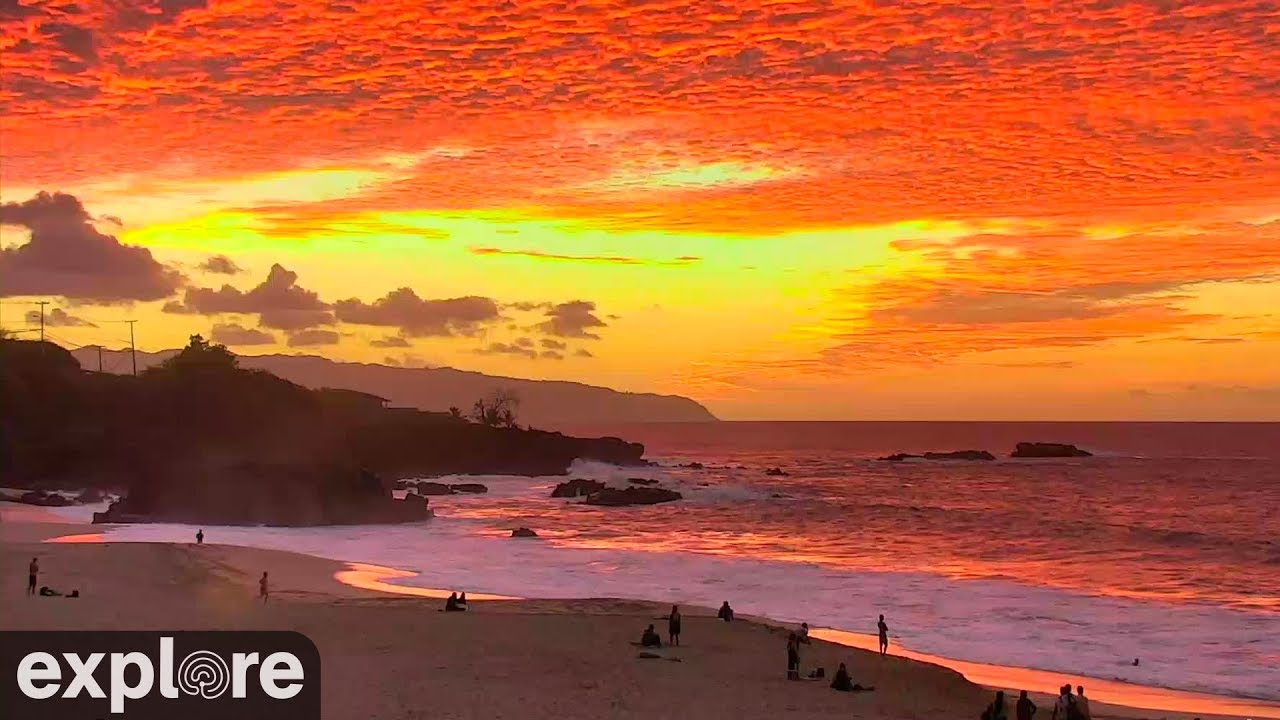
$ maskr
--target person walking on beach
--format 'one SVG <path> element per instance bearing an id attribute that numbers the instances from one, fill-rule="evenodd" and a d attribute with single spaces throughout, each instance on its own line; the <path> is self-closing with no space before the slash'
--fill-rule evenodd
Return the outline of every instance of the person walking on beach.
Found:
<path id="1" fill-rule="evenodd" d="M 1028 694 L 1026 690 L 1022 690 L 1015 707 L 1016 720 L 1032 720 L 1037 708 L 1033 701 L 1029 699 Z"/>
<path id="2" fill-rule="evenodd" d="M 39 567 L 38 558 L 33 557 L 29 565 L 29 575 L 27 591 L 27 596 L 35 596 L 39 571 Z"/>
<path id="3" fill-rule="evenodd" d="M 259 581 L 259 596 L 263 603 L 266 603 L 269 597 L 269 583 L 268 574 L 265 570 Z"/>
<path id="4" fill-rule="evenodd" d="M 879 647 L 879 651 L 881 656 L 887 655 L 889 640 L 888 634 L 889 629 L 885 621 L 885 616 L 881 614 L 878 621 Z"/>
<path id="5" fill-rule="evenodd" d="M 994 699 L 982 714 L 982 720 L 1008 720 L 1005 705 L 1004 691 L 997 691 Z"/>
<path id="6" fill-rule="evenodd" d="M 787 645 L 787 680 L 800 680 L 800 672 L 799 639 L 795 631 L 789 634 Z"/>
<path id="7" fill-rule="evenodd" d="M 1083 686 L 1076 686 L 1077 694 L 1075 700 L 1078 707 L 1079 713 L 1082 720 L 1092 720 L 1091 712 L 1088 699 L 1085 695 L 1085 690 Z"/>
<path id="8" fill-rule="evenodd" d="M 196 535 L 196 539 L 197 545 L 202 545 L 204 540 L 204 534 L 202 529 L 199 529 Z"/>
<path id="9" fill-rule="evenodd" d="M 675 646 L 679 646 L 679 642 L 681 631 L 682 619 L 677 605 L 673 605 L 668 620 L 669 644 Z"/>

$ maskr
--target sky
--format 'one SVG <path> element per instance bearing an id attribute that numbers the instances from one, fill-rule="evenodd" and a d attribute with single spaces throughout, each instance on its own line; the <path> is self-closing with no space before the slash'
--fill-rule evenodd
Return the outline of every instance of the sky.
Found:
<path id="1" fill-rule="evenodd" d="M 47 334 L 66 345 L 126 345 L 132 319 L 139 349 L 176 348 L 198 332 L 245 354 L 304 353 L 357 362 L 457 368 L 690 396 L 728 419 L 1280 419 L 1280 6 L 1265 0 L 924 1 L 430 0 L 0 0 L 0 325 L 30 338 L 43 300 Z"/>

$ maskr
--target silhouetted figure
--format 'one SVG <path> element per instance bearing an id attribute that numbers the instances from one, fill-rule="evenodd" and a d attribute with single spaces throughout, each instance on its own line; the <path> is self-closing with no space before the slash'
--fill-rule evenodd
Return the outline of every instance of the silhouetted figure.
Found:
<path id="1" fill-rule="evenodd" d="M 804 644 L 810 644 L 811 642 L 809 634 L 810 630 L 807 622 L 802 623 L 798 634 L 799 636 L 799 641 Z"/>
<path id="2" fill-rule="evenodd" d="M 669 643 L 675 646 L 679 646 L 679 640 L 681 632 L 682 618 L 677 606 L 673 604 L 668 620 L 668 625 Z"/>
<path id="3" fill-rule="evenodd" d="M 1141 661 L 1137 658 L 1135 658 L 1132 663 L 1133 666 L 1139 666 Z"/>
<path id="4" fill-rule="evenodd" d="M 29 575 L 27 593 L 28 596 L 34 596 L 36 592 L 36 588 L 39 571 L 39 565 L 38 558 L 33 557 L 29 565 Z"/>
<path id="5" fill-rule="evenodd" d="M 641 645 L 644 647 L 661 647 L 661 642 L 660 637 L 656 631 L 654 625 L 650 624 L 642 634 L 641 641 Z"/>
<path id="6" fill-rule="evenodd" d="M 445 612 L 459 612 L 463 610 L 459 605 L 459 599 L 456 592 L 452 592 L 446 601 L 444 609 Z"/>
<path id="7" fill-rule="evenodd" d="M 468 608 L 467 600 L 465 591 L 460 593 L 457 599 L 457 609 L 461 611 L 466 611 Z"/>
<path id="8" fill-rule="evenodd" d="M 886 656 L 889 643 L 889 639 L 888 635 L 889 629 L 885 621 L 884 615 L 880 614 L 878 622 L 879 648 L 881 656 Z"/>
<path id="9" fill-rule="evenodd" d="M 795 631 L 789 634 L 787 645 L 787 680 L 800 680 L 800 673 L 799 639 Z"/>
<path id="10" fill-rule="evenodd" d="M 718 612 L 718 618 L 726 622 L 731 622 L 734 618 L 734 612 L 728 601 L 724 601 Z"/>
<path id="11" fill-rule="evenodd" d="M 1051 716 L 1051 720 L 1084 720 L 1076 699 L 1072 694 L 1072 688 L 1070 684 L 1066 684 L 1060 688 L 1060 694 L 1057 699 Z"/>
<path id="12" fill-rule="evenodd" d="M 1091 720 L 1091 711 L 1088 698 L 1085 695 L 1085 688 L 1079 684 L 1076 689 L 1077 692 L 1076 701 L 1082 720 Z"/>
<path id="13" fill-rule="evenodd" d="M 58 597 L 62 596 L 62 593 L 47 586 L 40 586 L 38 594 L 42 597 Z"/>
<path id="14" fill-rule="evenodd" d="M 202 529 L 199 529 L 196 535 L 196 540 L 198 545 L 202 545 L 204 540 L 204 534 Z"/>
<path id="15" fill-rule="evenodd" d="M 1026 690 L 1022 690 L 1015 708 L 1016 720 L 1031 720 L 1037 711 L 1037 706 L 1030 699 Z"/>
<path id="16" fill-rule="evenodd" d="M 994 699 L 982 714 L 982 720 L 1007 720 L 1008 717 L 1006 711 L 1004 693 L 1003 691 L 997 691 Z"/>
<path id="17" fill-rule="evenodd" d="M 259 581 L 259 596 L 263 603 L 266 603 L 269 597 L 269 583 L 268 574 L 265 570 Z"/>
<path id="18" fill-rule="evenodd" d="M 845 664 L 840 663 L 831 683 L 830 687 L 835 690 L 843 692 L 852 692 L 873 691 L 874 687 L 861 686 L 852 682 L 850 675 Z"/>

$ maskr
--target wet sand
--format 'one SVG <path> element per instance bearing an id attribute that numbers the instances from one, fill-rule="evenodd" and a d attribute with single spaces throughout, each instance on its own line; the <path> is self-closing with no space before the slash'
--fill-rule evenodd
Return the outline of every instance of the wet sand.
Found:
<path id="1" fill-rule="evenodd" d="M 323 660 L 325 717 L 332 718 L 694 718 L 857 717 L 888 720 L 978 717 L 992 693 L 953 670 L 907 657 L 880 658 L 873 652 L 817 640 L 802 652 L 803 670 L 847 663 L 855 682 L 877 686 L 875 693 L 835 693 L 823 682 L 788 682 L 785 678 L 785 628 L 749 621 L 722 623 L 707 609 L 684 608 L 683 648 L 663 650 L 664 659 L 640 659 L 632 643 L 649 622 L 665 635 L 664 605 L 624 600 L 484 600 L 473 594 L 470 612 L 442 614 L 439 593 L 395 585 L 396 571 L 268 550 L 215 545 L 106 543 L 90 532 L 75 542 L 42 542 L 85 528 L 43 522 L 16 522 L 10 515 L 0 525 L 0 594 L 14 599 L 0 617 L 0 629 L 285 629 L 303 632 L 317 644 Z M 27 563 L 34 554 L 41 558 L 41 583 L 62 590 L 80 589 L 81 599 L 23 598 Z M 1189 718 L 1193 715 L 1109 707 L 1094 700 L 1095 718 Z M 269 570 L 273 597 L 265 605 L 255 600 L 257 576 Z M 1048 718 L 1049 699 L 1041 697 L 1041 718 Z M 1276 712 L 1235 717 L 1280 717 Z"/>

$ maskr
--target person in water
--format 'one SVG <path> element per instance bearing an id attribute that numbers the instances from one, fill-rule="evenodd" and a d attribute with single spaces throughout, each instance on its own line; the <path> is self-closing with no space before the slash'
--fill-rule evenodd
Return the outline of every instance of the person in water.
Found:
<path id="1" fill-rule="evenodd" d="M 881 656 L 886 656 L 889 643 L 889 638 L 888 634 L 889 630 L 883 614 L 881 614 L 878 621 L 879 649 Z"/>
<path id="2" fill-rule="evenodd" d="M 199 529 L 196 535 L 196 540 L 198 545 L 202 545 L 204 540 L 204 534 L 202 529 Z"/>
<path id="3" fill-rule="evenodd" d="M 660 637 L 656 631 L 654 625 L 650 624 L 642 634 L 641 641 L 641 645 L 644 647 L 661 647 L 661 641 Z"/>
<path id="4" fill-rule="evenodd" d="M 39 571 L 39 565 L 38 558 L 33 557 L 29 565 L 29 574 L 27 592 L 28 597 L 36 595 L 36 589 Z"/>
<path id="5" fill-rule="evenodd" d="M 269 583 L 268 574 L 265 570 L 259 581 L 259 596 L 263 603 L 266 603 L 269 597 Z"/>
<path id="6" fill-rule="evenodd" d="M 1032 720 L 1037 710 L 1037 706 L 1030 699 L 1026 690 L 1022 690 L 1015 707 L 1016 720 Z"/>
<path id="7" fill-rule="evenodd" d="M 674 646 L 679 646 L 679 641 L 681 632 L 682 618 L 677 606 L 673 604 L 668 620 L 668 625 L 669 643 Z"/>
<path id="8" fill-rule="evenodd" d="M 872 691 L 875 687 L 868 687 L 853 683 L 845 663 L 840 663 L 831 683 L 830 687 L 835 690 L 843 692 L 853 692 Z"/>
<path id="9" fill-rule="evenodd" d="M 982 714 L 982 720 L 1008 720 L 1005 704 L 1004 691 L 997 691 L 994 699 Z"/>
<path id="10" fill-rule="evenodd" d="M 468 608 L 467 600 L 465 590 L 459 594 L 457 601 L 458 610 L 466 611 Z"/>
<path id="11" fill-rule="evenodd" d="M 718 618 L 726 622 L 731 622 L 734 618 L 734 612 L 728 601 L 724 601 L 718 612 Z"/>
<path id="12" fill-rule="evenodd" d="M 800 680 L 800 672 L 799 639 L 795 631 L 789 634 L 787 645 L 787 680 Z"/>

